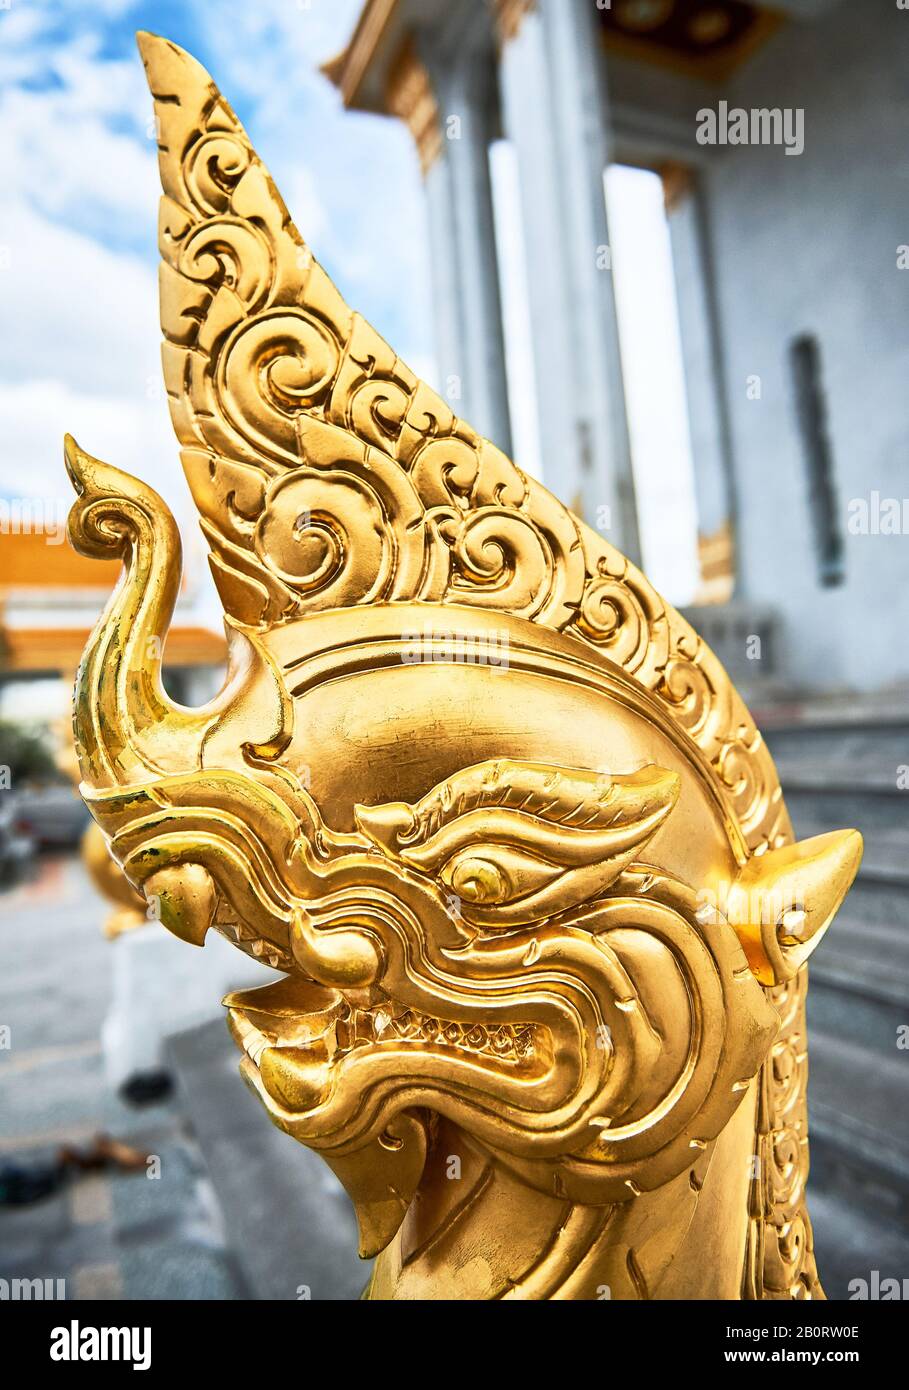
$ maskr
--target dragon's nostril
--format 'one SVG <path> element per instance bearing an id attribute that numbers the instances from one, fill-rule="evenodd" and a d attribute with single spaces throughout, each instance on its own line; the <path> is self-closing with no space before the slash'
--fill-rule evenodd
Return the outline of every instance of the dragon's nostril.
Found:
<path id="1" fill-rule="evenodd" d="M 292 951 L 299 964 L 313 979 L 322 984 L 342 988 L 359 988 L 373 984 L 380 978 L 383 968 L 381 950 L 372 933 L 341 923 L 335 928 L 315 928 L 307 914 L 297 909 L 294 915 L 290 938 Z"/>

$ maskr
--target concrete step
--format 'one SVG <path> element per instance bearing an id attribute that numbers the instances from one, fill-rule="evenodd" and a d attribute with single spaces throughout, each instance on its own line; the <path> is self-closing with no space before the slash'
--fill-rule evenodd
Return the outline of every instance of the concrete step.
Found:
<path id="1" fill-rule="evenodd" d="M 849 902 L 849 914 L 841 913 L 811 961 L 811 983 L 819 982 L 824 986 L 851 995 L 856 994 L 887 1006 L 895 1006 L 909 1019 L 909 928 L 855 920 L 856 904 Z"/>
<path id="2" fill-rule="evenodd" d="M 814 1156 L 816 1146 L 812 1142 L 812 1169 L 808 1190 L 808 1208 L 814 1232 L 815 1252 L 820 1280 L 829 1300 L 847 1300 L 855 1297 L 862 1290 L 861 1279 L 874 1290 L 884 1278 L 904 1279 L 909 1266 L 909 1238 L 906 1221 L 897 1210 L 868 1211 L 860 1201 L 856 1186 L 847 1191 L 826 1189 L 821 1164 Z"/>
<path id="3" fill-rule="evenodd" d="M 887 828 L 862 826 L 847 818 L 848 808 L 832 805 L 819 812 L 816 808 L 806 808 L 805 804 L 792 799 L 784 789 L 785 800 L 791 815 L 796 836 L 803 839 L 838 829 L 853 828 L 861 830 L 864 840 L 863 868 L 866 861 L 877 864 L 882 858 L 892 863 L 894 859 L 909 863 L 909 828 L 891 823 Z M 898 876 L 892 876 L 891 881 L 896 887 L 900 881 Z"/>
<path id="4" fill-rule="evenodd" d="M 901 790 L 897 780 L 897 764 L 853 764 L 843 761 L 825 762 L 785 758 L 776 762 L 787 806 L 798 834 L 805 835 L 841 828 L 856 828 L 873 843 L 881 833 L 909 847 L 909 787 Z"/>
<path id="5" fill-rule="evenodd" d="M 880 1060 L 891 1058 L 895 1054 L 901 1028 L 909 1022 L 909 1005 L 905 999 L 874 990 L 872 986 L 861 987 L 844 969 L 839 973 L 834 966 L 812 970 L 807 1009 L 809 1026 L 824 1033 L 841 1037 L 848 1046 L 866 1050 Z M 909 1059 L 902 1053 L 905 1071 L 909 1077 Z"/>
<path id="6" fill-rule="evenodd" d="M 866 837 L 866 864 L 873 850 L 891 845 L 896 853 L 890 856 L 892 864 L 909 866 L 909 789 L 902 789 L 900 769 L 909 768 L 909 691 L 896 690 L 880 695 L 847 696 L 807 699 L 774 700 L 753 707 L 753 714 L 775 760 L 796 832 L 803 837 L 845 827 L 857 827 Z"/>
<path id="7" fill-rule="evenodd" d="M 771 747 L 780 752 L 785 748 L 824 747 L 835 741 L 839 745 L 853 738 L 867 736 L 871 743 L 862 743 L 862 747 L 874 746 L 887 748 L 909 740 L 909 685 L 897 686 L 884 691 L 859 693 L 849 691 L 821 694 L 802 693 L 757 684 L 750 708 L 755 720 Z"/>
<path id="8" fill-rule="evenodd" d="M 904 855 L 902 865 L 884 854 L 876 836 L 866 846 L 860 870 L 833 928 L 839 937 L 841 920 L 848 921 L 850 931 L 880 926 L 893 928 L 894 932 L 904 932 L 909 936 L 909 855 Z"/>
<path id="9" fill-rule="evenodd" d="M 239 1077 L 239 1054 L 222 1019 L 173 1036 L 168 1043 L 168 1054 L 183 1096 L 187 1118 L 193 1129 L 222 1210 L 227 1240 L 254 1298 L 264 1300 L 357 1300 L 369 1279 L 370 1265 L 357 1256 L 357 1229 L 352 1203 L 330 1170 L 317 1155 L 274 1127 L 262 1106 Z"/>
<path id="10" fill-rule="evenodd" d="M 847 957 L 854 962 L 860 959 L 874 965 L 880 963 L 902 976 L 909 958 L 909 858 L 900 842 L 891 835 L 879 834 L 867 841 L 858 874 L 835 920 L 812 962 L 812 970 L 823 965 L 830 956 Z"/>
<path id="11" fill-rule="evenodd" d="M 858 1044 L 847 1034 L 820 1027 L 814 1018 L 809 1018 L 809 1081 L 808 1092 L 812 1163 L 816 1148 L 830 1167 L 831 1155 L 863 1172 L 879 1195 L 868 1204 L 880 1206 L 885 1193 L 891 1194 L 893 1202 L 909 1201 L 909 1052 L 897 1050 L 895 1037 L 887 1052 Z M 809 995 L 809 1010 L 817 986 L 813 983 Z"/>
<path id="12" fill-rule="evenodd" d="M 909 764 L 909 716 L 887 718 L 871 722 L 849 719 L 810 721 L 782 721 L 770 711 L 762 714 L 759 710 L 754 716 L 775 760 L 804 757 L 822 760 L 831 754 L 837 762 L 859 763 L 896 761 Z"/>

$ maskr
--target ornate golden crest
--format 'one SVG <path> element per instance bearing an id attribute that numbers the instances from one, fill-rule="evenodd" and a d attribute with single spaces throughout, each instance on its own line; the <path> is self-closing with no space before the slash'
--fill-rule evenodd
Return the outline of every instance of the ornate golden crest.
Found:
<path id="1" fill-rule="evenodd" d="M 163 364 L 172 415 L 225 611 L 231 666 L 222 694 L 201 710 L 175 707 L 160 685 L 161 648 L 180 578 L 180 543 L 173 519 L 153 490 L 66 443 L 67 464 L 78 495 L 69 520 L 74 545 L 91 556 L 122 555 L 125 573 L 88 646 L 78 675 L 74 724 L 85 797 L 118 863 L 177 935 L 200 945 L 211 927 L 286 974 L 283 981 L 226 1000 L 245 1075 L 280 1128 L 322 1153 L 356 1202 L 363 1255 L 379 1255 L 369 1292 L 376 1298 L 788 1298 L 820 1295 L 803 1197 L 806 1171 L 804 963 L 848 889 L 862 850 L 855 831 L 794 845 L 770 755 L 717 659 L 631 564 L 452 412 L 344 301 L 307 249 L 243 129 L 205 70 L 172 43 L 139 36 L 160 127 Z"/>

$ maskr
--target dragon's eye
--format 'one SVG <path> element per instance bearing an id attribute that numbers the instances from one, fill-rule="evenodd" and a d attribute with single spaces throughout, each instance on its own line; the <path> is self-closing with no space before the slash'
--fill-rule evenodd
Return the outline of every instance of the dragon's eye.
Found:
<path id="1" fill-rule="evenodd" d="M 355 808 L 357 827 L 382 851 L 457 895 L 461 917 L 496 931 L 534 922 L 592 900 L 615 882 L 665 820 L 679 796 L 679 775 L 653 765 L 624 775 L 498 759 L 465 767 L 432 789 L 416 803 L 396 802 Z"/>
<path id="2" fill-rule="evenodd" d="M 501 902 L 508 894 L 508 883 L 498 866 L 491 861 L 472 857 L 468 857 L 461 860 L 451 872 L 451 885 L 460 897 L 470 902 L 484 903 Z"/>
<path id="3" fill-rule="evenodd" d="M 451 857 L 442 869 L 440 877 L 466 903 L 489 906 L 515 901 L 549 884 L 563 872 L 563 868 L 548 863 L 532 855 L 498 844 L 473 845 Z"/>

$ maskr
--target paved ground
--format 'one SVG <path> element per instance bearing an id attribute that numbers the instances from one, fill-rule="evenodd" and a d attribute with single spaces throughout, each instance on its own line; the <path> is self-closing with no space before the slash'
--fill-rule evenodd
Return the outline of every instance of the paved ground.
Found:
<path id="1" fill-rule="evenodd" d="M 0 1208 L 0 1279 L 64 1279 L 67 1296 L 78 1298 L 243 1298 L 250 1291 L 225 1242 L 222 1214 L 196 1141 L 174 1102 L 137 1110 L 119 1103 L 104 1080 L 99 1032 L 110 995 L 112 947 L 98 931 L 105 910 L 74 857 L 43 861 L 36 880 L 0 895 L 0 1028 L 9 1028 L 9 1047 L 0 1051 L 0 1157 L 15 1157 L 27 1163 L 51 1156 L 61 1143 L 87 1144 L 101 1130 L 158 1157 L 157 1176 L 108 1172 L 78 1175 L 52 1196 L 25 1206 Z"/>

